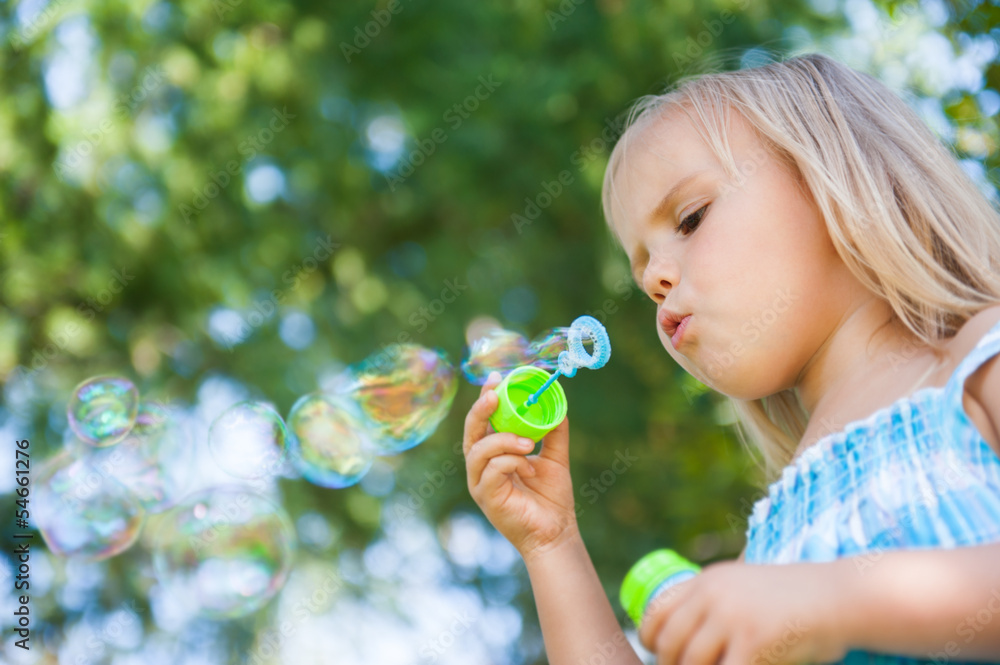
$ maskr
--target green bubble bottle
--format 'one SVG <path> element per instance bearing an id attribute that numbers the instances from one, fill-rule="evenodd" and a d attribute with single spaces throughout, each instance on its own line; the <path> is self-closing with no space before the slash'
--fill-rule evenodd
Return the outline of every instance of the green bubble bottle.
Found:
<path id="1" fill-rule="evenodd" d="M 551 379 L 559 373 L 551 374 L 542 369 L 534 366 L 520 366 L 512 371 L 496 386 L 495 391 L 499 399 L 498 409 L 488 419 L 496 432 L 511 432 L 538 442 L 561 422 L 567 414 L 568 408 L 566 396 L 561 385 Z M 526 401 L 536 395 L 537 401 L 529 405 Z"/>
<path id="2" fill-rule="evenodd" d="M 695 576 L 702 568 L 669 549 L 660 549 L 649 553 L 636 562 L 625 576 L 620 591 L 620 602 L 637 627 L 641 625 L 643 617 L 648 607 L 662 594 L 678 584 Z"/>
<path id="3" fill-rule="evenodd" d="M 567 399 L 562 387 L 557 381 L 558 376 L 574 377 L 579 366 L 597 370 L 606 364 L 610 356 L 611 348 L 606 329 L 596 318 L 584 314 L 574 320 L 567 333 L 567 349 L 559 353 L 556 371 L 550 374 L 543 369 L 530 365 L 519 366 L 512 371 L 496 386 L 495 391 L 499 399 L 498 407 L 488 419 L 496 432 L 511 432 L 537 442 L 561 423 L 567 415 Z M 588 352 L 584 345 L 584 337 L 592 341 L 592 350 Z"/>

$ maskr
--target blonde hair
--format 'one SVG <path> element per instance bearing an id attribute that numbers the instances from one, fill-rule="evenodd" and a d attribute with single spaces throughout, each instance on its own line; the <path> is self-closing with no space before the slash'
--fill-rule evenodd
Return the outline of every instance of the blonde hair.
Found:
<path id="1" fill-rule="evenodd" d="M 661 95 L 647 95 L 634 102 L 625 122 L 626 129 L 612 151 L 603 181 L 602 200 L 605 218 L 613 231 L 616 174 L 625 160 L 632 140 L 670 108 L 684 110 L 728 174 L 738 183 L 743 181 L 729 148 L 725 110 L 733 110 L 747 121 L 769 156 L 790 167 L 814 198 L 836 250 L 852 274 L 868 289 L 891 306 L 894 317 L 928 346 L 954 335 L 966 320 L 1000 299 L 1000 216 L 955 158 L 903 99 L 871 75 L 859 72 L 824 55 L 813 52 L 747 69 L 684 76 Z M 752 453 L 749 438 L 759 451 L 768 483 L 792 460 L 809 420 L 794 387 L 754 401 L 729 398 L 736 416 L 739 441 Z"/>

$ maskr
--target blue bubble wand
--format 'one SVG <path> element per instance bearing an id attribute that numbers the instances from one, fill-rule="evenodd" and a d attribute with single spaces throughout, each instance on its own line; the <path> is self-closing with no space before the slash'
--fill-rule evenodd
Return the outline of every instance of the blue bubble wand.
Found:
<path id="1" fill-rule="evenodd" d="M 611 349 L 610 341 L 606 329 L 597 319 L 588 315 L 583 315 L 574 320 L 568 331 L 568 349 L 558 355 L 558 367 L 541 387 L 527 399 L 525 403 L 517 407 L 516 412 L 523 416 L 529 407 L 537 402 L 540 395 L 554 383 L 560 375 L 572 378 L 579 367 L 598 369 L 604 366 L 610 357 Z M 584 334 L 591 339 L 593 346 L 592 352 L 588 354 L 583 345 Z"/>

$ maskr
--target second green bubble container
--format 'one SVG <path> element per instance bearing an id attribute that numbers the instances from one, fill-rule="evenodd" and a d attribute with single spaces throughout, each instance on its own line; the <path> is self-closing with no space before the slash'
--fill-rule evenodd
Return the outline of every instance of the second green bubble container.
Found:
<path id="1" fill-rule="evenodd" d="M 657 596 L 678 584 L 695 576 L 702 568 L 669 549 L 660 549 L 649 553 L 634 564 L 624 578 L 620 591 L 620 602 L 637 627 L 641 625 L 642 619 L 647 609 Z"/>

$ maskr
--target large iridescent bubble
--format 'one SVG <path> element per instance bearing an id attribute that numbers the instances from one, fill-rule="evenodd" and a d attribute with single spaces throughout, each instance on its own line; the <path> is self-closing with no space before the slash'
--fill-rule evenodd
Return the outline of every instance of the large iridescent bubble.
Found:
<path id="1" fill-rule="evenodd" d="M 289 457 L 292 464 L 306 479 L 315 484 L 330 488 L 344 488 L 355 484 L 367 473 L 373 462 L 375 455 L 367 434 L 367 426 L 357 404 L 344 395 L 332 395 L 320 392 L 303 395 L 292 407 L 287 420 L 290 435 L 288 439 Z"/>
<path id="2" fill-rule="evenodd" d="M 237 478 L 249 480 L 277 475 L 281 470 L 285 457 L 287 429 L 283 419 L 273 407 L 265 403 L 245 400 L 232 406 L 216 418 L 209 429 L 209 447 L 214 459 L 224 471 Z"/>
<path id="3" fill-rule="evenodd" d="M 139 402 L 139 393 L 135 385 L 126 378 L 113 376 L 99 376 L 88 379 L 76 386 L 67 406 L 67 414 L 70 427 L 80 439 L 93 446 L 101 447 L 113 445 L 123 440 L 135 423 Z"/>
<path id="4" fill-rule="evenodd" d="M 134 544 L 146 517 L 146 512 L 139 500 L 128 488 L 116 480 L 114 468 L 98 463 L 88 454 L 78 457 L 74 451 L 66 450 L 44 463 L 35 482 L 30 505 L 31 514 L 49 549 L 55 554 L 94 560 L 104 559 L 118 554 Z"/>
<path id="5" fill-rule="evenodd" d="M 416 446 L 430 436 L 448 412 L 457 391 L 457 372 L 442 351 L 429 349 L 415 344 L 400 344 L 372 355 L 349 369 L 350 379 L 345 388 L 345 393 L 357 402 L 366 420 L 374 449 L 377 455 L 393 455 Z"/>
<path id="6" fill-rule="evenodd" d="M 114 477 L 132 491 L 147 510 L 153 513 L 161 512 L 167 508 L 181 495 L 190 476 L 190 465 L 192 458 L 189 439 L 175 410 L 156 402 L 142 402 L 139 407 L 134 427 L 120 443 L 112 447 L 95 449 L 89 454 L 99 467 L 112 469 Z"/>
<path id="7" fill-rule="evenodd" d="M 204 490 L 190 496 L 161 516 L 153 540 L 153 556 L 155 575 L 166 591 L 196 603 L 198 614 L 207 618 L 228 619 L 252 613 L 268 602 L 284 585 L 291 566 L 295 546 L 293 526 L 284 510 L 258 494 L 240 487 L 223 487 Z"/>

